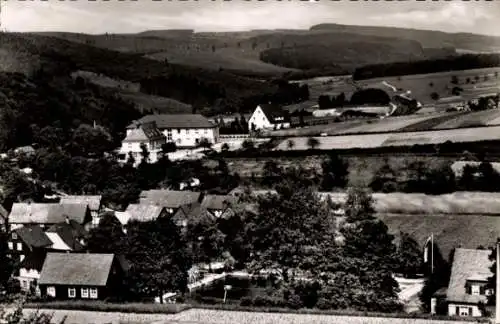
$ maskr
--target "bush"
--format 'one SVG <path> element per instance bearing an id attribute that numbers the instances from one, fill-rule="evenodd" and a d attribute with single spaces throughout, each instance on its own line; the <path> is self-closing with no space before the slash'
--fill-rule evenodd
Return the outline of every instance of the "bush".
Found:
<path id="1" fill-rule="evenodd" d="M 300 296 L 296 294 L 291 294 L 288 299 L 286 303 L 287 306 L 292 309 L 299 309 L 303 307 L 304 306 L 302 300 Z"/>
<path id="2" fill-rule="evenodd" d="M 252 306 L 253 302 L 252 298 L 250 297 L 243 297 L 242 299 L 241 297 L 240 304 L 242 306 Z"/>

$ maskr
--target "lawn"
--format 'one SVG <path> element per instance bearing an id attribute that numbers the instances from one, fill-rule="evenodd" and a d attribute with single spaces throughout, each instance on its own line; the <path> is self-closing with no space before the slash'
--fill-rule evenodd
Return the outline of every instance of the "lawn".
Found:
<path id="1" fill-rule="evenodd" d="M 180 314 L 172 315 L 172 320 L 180 322 L 206 324 L 307 324 L 391 324 L 396 322 L 399 324 L 422 324 L 429 323 L 430 319 L 413 319 L 397 318 L 369 317 L 360 316 L 332 315 L 301 314 L 281 313 L 248 312 L 240 311 L 210 310 L 212 309 L 191 309 Z M 465 323 L 462 321 L 433 320 L 432 324 L 446 324 Z"/>

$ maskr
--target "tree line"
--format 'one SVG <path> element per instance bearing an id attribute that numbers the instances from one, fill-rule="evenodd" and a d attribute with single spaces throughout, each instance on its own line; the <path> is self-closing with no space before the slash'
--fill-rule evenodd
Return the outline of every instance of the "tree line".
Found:
<path id="1" fill-rule="evenodd" d="M 357 68 L 353 74 L 353 80 L 359 80 L 382 77 L 399 76 L 417 74 L 423 74 L 443 72 L 496 67 L 500 66 L 500 55 L 496 54 L 463 54 L 465 55 L 452 56 L 447 58 L 426 60 L 407 62 L 401 62 L 369 65 Z"/>

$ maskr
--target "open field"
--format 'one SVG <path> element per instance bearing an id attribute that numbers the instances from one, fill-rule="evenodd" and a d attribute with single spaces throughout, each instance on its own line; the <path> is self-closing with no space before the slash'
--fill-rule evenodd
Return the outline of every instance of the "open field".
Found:
<path id="1" fill-rule="evenodd" d="M 176 323 L 209 324 L 306 324 L 387 324 L 396 322 L 400 324 L 422 324 L 430 322 L 436 324 L 446 324 L 465 323 L 461 321 L 431 321 L 428 319 L 412 319 L 353 316 L 329 315 L 300 314 L 280 313 L 250 312 L 200 309 L 193 309 L 171 316 Z"/>
<path id="2" fill-rule="evenodd" d="M 348 135 L 333 136 L 315 137 L 319 142 L 317 149 L 325 150 L 340 149 L 369 148 L 400 146 L 407 146 L 431 144 L 441 144 L 450 141 L 456 143 L 461 143 L 493 140 L 497 140 L 500 130 L 500 126 L 492 126 L 490 127 L 481 127 L 439 130 L 415 132 L 382 133 L 374 134 Z M 290 139 L 295 145 L 290 149 L 288 145 L 288 140 L 284 140 L 274 149 L 279 150 L 306 150 L 310 148 L 307 144 L 309 137 L 295 137 Z"/>
<path id="3" fill-rule="evenodd" d="M 374 207 L 377 213 L 386 214 L 427 214 L 431 215 L 440 214 L 450 214 L 455 215 L 464 214 L 497 215 L 500 223 L 500 193 L 476 192 L 456 192 L 451 194 L 437 195 L 436 196 L 417 193 L 373 193 Z M 343 204 L 347 198 L 347 194 L 343 192 L 332 193 L 330 192 L 324 192 L 320 195 L 325 198 L 329 196 L 336 203 Z"/>
<path id="4" fill-rule="evenodd" d="M 169 50 L 171 51 L 151 54 L 146 56 L 148 58 L 162 61 L 166 60 L 171 63 L 178 64 L 188 65 L 205 68 L 230 70 L 237 71 L 251 71 L 257 73 L 268 74 L 279 74 L 298 70 L 273 65 L 259 60 L 258 57 L 244 57 L 238 53 L 222 52 L 211 53 L 207 51 L 203 52 L 196 52 L 182 53 L 178 51 Z"/>
<path id="5" fill-rule="evenodd" d="M 387 317 L 356 316 L 342 315 L 314 314 L 284 313 L 237 311 L 195 308 L 176 314 L 133 314 L 113 313 L 82 311 L 58 310 L 48 310 L 42 309 L 39 311 L 53 315 L 53 322 L 58 323 L 67 316 L 65 323 L 72 324 L 141 324 L 145 323 L 168 324 L 270 324 L 371 324 L 390 324 L 396 321 L 400 324 L 423 324 L 427 323 L 440 324 L 460 324 L 467 323 L 467 319 L 461 320 L 439 320 L 404 318 L 390 317 L 390 313 Z M 23 310 L 26 315 L 32 314 L 33 310 Z"/>

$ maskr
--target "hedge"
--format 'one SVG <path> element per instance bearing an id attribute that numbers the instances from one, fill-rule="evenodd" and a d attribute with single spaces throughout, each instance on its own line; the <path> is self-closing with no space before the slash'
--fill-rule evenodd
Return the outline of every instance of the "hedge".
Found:
<path id="1" fill-rule="evenodd" d="M 73 310 L 91 311 L 110 312 L 135 313 L 154 314 L 158 313 L 167 314 L 175 314 L 191 308 L 191 305 L 185 304 L 166 304 L 144 303 L 125 303 L 121 304 L 115 303 L 110 303 L 99 301 L 92 302 L 88 301 L 53 301 L 51 302 L 33 302 L 24 304 L 24 308 L 35 309 Z"/>

